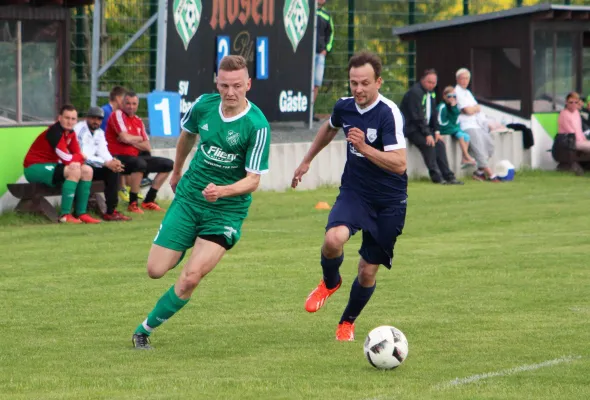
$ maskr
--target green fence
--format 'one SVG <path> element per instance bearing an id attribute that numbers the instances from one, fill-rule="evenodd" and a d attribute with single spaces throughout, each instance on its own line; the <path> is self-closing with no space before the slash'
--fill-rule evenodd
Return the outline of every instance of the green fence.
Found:
<path id="1" fill-rule="evenodd" d="M 328 0 L 326 6 L 335 20 L 335 34 L 334 47 L 326 62 L 325 81 L 317 100 L 316 109 L 317 113 L 329 113 L 334 102 L 340 97 L 348 93 L 346 70 L 347 60 L 354 51 L 365 49 L 375 51 L 382 57 L 384 65 L 382 93 L 395 101 L 399 100 L 413 79 L 412 57 L 414 52 L 412 44 L 402 43 L 392 36 L 392 28 L 417 23 L 448 19 L 465 14 L 477 14 L 508 9 L 521 5 L 527 6 L 547 2 L 543 0 L 346 0 Z M 138 92 L 147 92 L 153 89 L 155 81 L 156 47 L 156 30 L 154 25 L 99 81 L 99 91 L 109 91 L 113 85 L 122 85 Z M 156 10 L 158 0 L 105 0 L 103 21 L 101 29 L 103 39 L 101 47 L 101 66 L 148 20 Z M 72 58 L 72 81 L 71 100 L 81 110 L 87 109 L 90 99 L 90 62 L 93 7 L 81 7 L 73 10 Z M 590 5 L 590 0 L 563 0 L 552 2 L 556 4 Z M 138 112 L 144 117 L 145 109 Z M 107 102 L 103 97 L 98 103 Z"/>
<path id="2" fill-rule="evenodd" d="M 139 93 L 150 92 L 155 86 L 156 49 L 157 39 L 157 29 L 155 24 L 131 46 L 131 47 L 99 80 L 98 91 L 109 92 L 113 86 L 120 85 Z M 104 65 L 148 20 L 157 10 L 158 0 L 104 0 L 102 9 L 103 15 L 101 27 L 100 66 Z M 71 55 L 72 68 L 71 77 L 72 84 L 70 98 L 79 110 L 86 110 L 90 103 L 90 88 L 93 17 L 93 6 L 73 8 Z M 145 116 L 147 107 L 144 100 L 140 107 L 139 114 Z M 98 105 L 106 103 L 108 99 L 103 97 L 98 99 Z"/>

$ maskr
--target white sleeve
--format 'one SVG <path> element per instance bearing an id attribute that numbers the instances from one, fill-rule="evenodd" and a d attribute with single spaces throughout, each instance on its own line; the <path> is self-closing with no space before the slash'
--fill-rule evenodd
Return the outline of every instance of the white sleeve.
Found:
<path id="1" fill-rule="evenodd" d="M 457 102 L 457 106 L 460 110 L 468 106 L 468 103 L 465 95 L 465 91 L 461 88 L 458 85 L 455 90 Z"/>
<path id="2" fill-rule="evenodd" d="M 94 134 L 95 139 L 97 144 L 97 156 L 101 159 L 103 163 L 114 159 L 108 150 L 107 143 L 105 137 L 104 131 L 99 128 Z"/>
<path id="3" fill-rule="evenodd" d="M 477 105 L 477 102 L 472 94 L 468 89 L 464 89 L 457 86 L 456 90 L 455 90 L 457 98 L 457 107 L 461 110 L 466 107 L 469 107 Z"/>
<path id="4" fill-rule="evenodd" d="M 114 112 L 115 116 L 114 121 L 114 125 L 115 129 L 117 135 L 122 132 L 128 133 L 127 132 L 127 128 L 124 121 L 123 116 L 123 111 L 119 109 Z M 109 120 L 111 119 L 110 117 Z"/>
<path id="5" fill-rule="evenodd" d="M 385 152 L 397 150 L 406 148 L 406 143 L 404 133 L 404 119 L 397 105 L 392 101 L 381 96 L 381 99 L 390 109 L 392 115 L 386 114 L 384 120 L 382 127 L 382 139 Z"/>
<path id="6" fill-rule="evenodd" d="M 73 128 L 80 147 L 81 152 L 87 157 L 89 157 L 89 156 L 85 151 L 84 144 L 85 144 L 84 138 L 87 132 L 87 128 L 86 121 L 81 121 L 76 124 Z"/>
<path id="7" fill-rule="evenodd" d="M 83 128 L 86 122 L 84 121 L 80 121 L 74 125 L 74 132 L 76 133 L 78 140 L 79 141 L 80 141 L 82 128 Z"/>

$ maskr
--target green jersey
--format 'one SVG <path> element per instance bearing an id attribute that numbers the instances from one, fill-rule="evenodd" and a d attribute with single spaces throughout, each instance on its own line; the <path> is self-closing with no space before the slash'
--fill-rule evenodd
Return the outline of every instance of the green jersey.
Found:
<path id="1" fill-rule="evenodd" d="M 449 134 L 455 134 L 461 130 L 458 122 L 458 118 L 460 114 L 460 112 L 457 106 L 451 106 L 443 102 L 438 107 L 438 120 L 440 133 L 444 135 Z"/>
<path id="2" fill-rule="evenodd" d="M 251 194 L 222 198 L 212 203 L 207 201 L 202 194 L 202 190 L 210 183 L 223 186 L 232 184 L 244 178 L 248 172 L 263 174 L 268 172 L 268 163 L 271 135 L 268 121 L 259 108 L 249 101 L 246 110 L 236 116 L 227 118 L 222 115 L 220 94 L 206 94 L 199 97 L 181 121 L 182 130 L 192 134 L 199 134 L 200 138 L 193 158 L 187 171 L 183 176 L 176 189 L 176 197 L 191 202 L 208 209 L 223 210 L 246 216 L 251 200 Z"/>

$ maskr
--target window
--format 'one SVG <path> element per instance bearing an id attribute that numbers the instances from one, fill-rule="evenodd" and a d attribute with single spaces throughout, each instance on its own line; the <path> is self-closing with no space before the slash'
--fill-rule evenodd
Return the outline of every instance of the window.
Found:
<path id="1" fill-rule="evenodd" d="M 567 32 L 545 31 L 540 30 L 535 32 L 534 39 L 533 72 L 534 79 L 533 90 L 533 112 L 549 112 L 563 109 L 566 95 L 570 92 L 577 90 L 576 85 L 578 75 L 577 62 L 580 53 L 576 51 L 580 38 L 580 34 L 575 32 Z"/>
<path id="2" fill-rule="evenodd" d="M 25 122 L 46 121 L 55 120 L 56 108 L 60 96 L 59 51 L 58 41 L 60 36 L 61 23 L 54 21 L 12 21 L 0 20 L 0 52 L 3 56 L 0 60 L 0 124 L 16 124 Z"/>
<path id="3" fill-rule="evenodd" d="M 520 111 L 522 102 L 521 83 L 521 52 L 519 48 L 474 48 L 472 53 L 473 59 L 472 83 L 473 93 L 478 97 L 491 103 L 512 109 L 516 111 Z"/>
<path id="4" fill-rule="evenodd" d="M 22 82 L 23 98 L 22 107 L 24 120 L 55 120 L 59 91 L 58 72 L 58 42 L 60 22 L 28 21 L 22 24 L 22 65 L 23 77 Z"/>
<path id="5" fill-rule="evenodd" d="M 0 124 L 14 123 L 16 121 L 17 79 L 16 67 L 17 41 L 17 23 L 14 21 L 0 21 L 0 53 L 2 56 L 0 59 Z"/>

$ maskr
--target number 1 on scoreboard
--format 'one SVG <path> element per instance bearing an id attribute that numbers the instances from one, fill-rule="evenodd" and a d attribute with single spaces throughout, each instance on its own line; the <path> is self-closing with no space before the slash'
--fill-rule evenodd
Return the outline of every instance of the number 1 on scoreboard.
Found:
<path id="1" fill-rule="evenodd" d="M 257 37 L 256 42 L 256 79 L 262 80 L 263 79 L 268 79 L 269 75 L 268 46 L 268 37 Z"/>
<path id="2" fill-rule="evenodd" d="M 166 136 L 172 135 L 170 106 L 169 98 L 164 97 L 160 102 L 154 105 L 154 110 L 162 112 L 163 132 Z"/>

